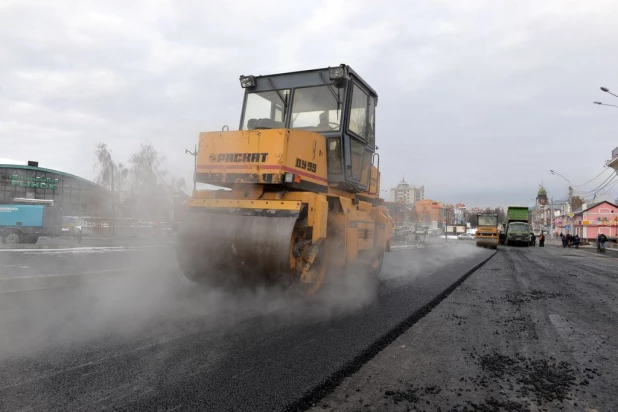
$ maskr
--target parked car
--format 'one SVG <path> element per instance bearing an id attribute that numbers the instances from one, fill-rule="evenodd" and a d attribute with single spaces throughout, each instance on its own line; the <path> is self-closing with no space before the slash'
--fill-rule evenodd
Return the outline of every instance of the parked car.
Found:
<path id="1" fill-rule="evenodd" d="M 474 234 L 466 233 L 461 233 L 463 234 L 459 234 L 457 237 L 458 240 L 475 240 L 476 238 Z"/>

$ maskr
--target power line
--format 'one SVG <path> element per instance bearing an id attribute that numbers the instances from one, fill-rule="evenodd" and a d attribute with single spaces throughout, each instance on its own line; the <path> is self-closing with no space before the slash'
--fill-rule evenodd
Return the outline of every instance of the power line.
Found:
<path id="1" fill-rule="evenodd" d="M 615 170 L 605 181 L 598 186 L 596 188 L 586 192 L 578 192 L 578 194 L 580 194 L 584 196 L 587 196 L 595 194 L 606 186 L 618 176 L 618 174 Z"/>
<path id="2" fill-rule="evenodd" d="M 618 172 L 617 170 L 614 174 L 614 175 L 610 181 L 598 190 L 595 193 L 595 194 L 607 187 L 607 186 L 615 180 L 618 176 Z"/>
<path id="3" fill-rule="evenodd" d="M 605 190 L 599 194 L 603 194 L 610 193 L 613 188 L 617 185 L 618 185 L 618 180 L 612 183 L 612 184 L 605 188 Z"/>
<path id="4" fill-rule="evenodd" d="M 591 182 L 595 180 L 599 177 L 604 173 L 608 171 L 613 170 L 607 167 L 603 167 L 605 168 L 596 176 L 587 182 L 583 184 L 579 185 L 575 185 L 571 187 L 581 187 L 586 185 Z"/>

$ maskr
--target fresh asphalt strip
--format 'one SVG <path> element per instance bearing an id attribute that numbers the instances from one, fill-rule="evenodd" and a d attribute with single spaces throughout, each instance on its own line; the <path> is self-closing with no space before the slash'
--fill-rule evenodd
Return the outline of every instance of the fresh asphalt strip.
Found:
<path id="1" fill-rule="evenodd" d="M 464 274 L 450 286 L 428 303 L 413 313 L 379 338 L 372 344 L 360 353 L 353 359 L 325 379 L 323 383 L 310 390 L 306 393 L 298 400 L 292 403 L 283 409 L 285 412 L 298 411 L 304 411 L 315 404 L 318 401 L 333 391 L 346 378 L 357 372 L 365 363 L 369 361 L 383 349 L 396 340 L 400 335 L 406 331 L 425 316 L 443 300 L 447 297 L 461 284 L 471 275 L 489 261 L 497 252 L 497 249 L 489 256 Z"/>

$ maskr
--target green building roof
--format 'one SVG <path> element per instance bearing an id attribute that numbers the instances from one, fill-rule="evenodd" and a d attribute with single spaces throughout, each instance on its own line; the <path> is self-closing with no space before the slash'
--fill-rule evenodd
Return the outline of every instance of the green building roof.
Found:
<path id="1" fill-rule="evenodd" d="M 40 167 L 21 165 L 9 164 L 0 164 L 0 169 L 21 169 L 25 170 L 38 171 L 52 173 L 71 178 L 90 185 L 100 190 L 108 191 L 107 189 L 93 182 L 83 178 L 67 173 L 51 169 L 44 168 Z"/>

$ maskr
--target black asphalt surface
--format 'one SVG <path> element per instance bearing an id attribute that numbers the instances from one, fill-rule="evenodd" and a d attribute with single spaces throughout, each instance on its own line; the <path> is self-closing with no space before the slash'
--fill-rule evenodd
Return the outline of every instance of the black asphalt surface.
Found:
<path id="1" fill-rule="evenodd" d="M 351 372 L 371 355 L 368 351 L 387 334 L 489 257 L 494 251 L 478 249 L 469 244 L 457 244 L 444 248 L 431 248 L 391 253 L 385 261 L 378 299 L 363 295 L 364 285 L 355 284 L 309 302 L 273 291 L 247 291 L 235 296 L 196 287 L 174 270 L 151 270 L 152 264 L 169 265 L 173 251 L 153 248 L 136 259 L 134 273 L 99 284 L 70 288 L 0 294 L 0 410 L 162 410 L 269 411 L 303 407 L 331 383 Z M 107 259 L 117 265 L 119 252 L 108 251 L 97 256 L 101 269 Z M 64 266 L 72 259 L 65 256 Z"/>
<path id="2" fill-rule="evenodd" d="M 482 267 L 471 275 L 433 310 L 362 367 L 358 372 L 344 380 L 333 392 L 319 401 L 311 411 L 484 411 L 618 411 L 618 259 L 581 250 L 557 247 L 533 248 L 504 247 Z"/>

